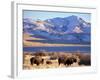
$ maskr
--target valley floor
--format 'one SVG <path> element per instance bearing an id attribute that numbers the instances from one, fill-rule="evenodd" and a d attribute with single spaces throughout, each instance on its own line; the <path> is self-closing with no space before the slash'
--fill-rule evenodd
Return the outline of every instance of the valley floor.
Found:
<path id="1" fill-rule="evenodd" d="M 47 47 L 53 46 L 57 47 L 58 46 L 85 46 L 89 47 L 91 45 L 85 44 L 86 45 L 78 44 L 60 44 L 52 43 L 54 44 L 50 43 L 46 43 L 38 42 L 27 41 L 30 40 L 42 40 L 44 39 L 32 37 L 25 33 L 23 39 L 23 46 L 26 47 L 34 47 L 32 46 L 37 47 L 42 47 L 40 46 L 44 47 L 49 46 Z"/>

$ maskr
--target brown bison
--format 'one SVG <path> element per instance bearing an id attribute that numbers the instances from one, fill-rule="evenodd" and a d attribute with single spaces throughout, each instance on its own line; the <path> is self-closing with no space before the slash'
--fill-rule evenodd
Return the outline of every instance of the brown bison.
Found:
<path id="1" fill-rule="evenodd" d="M 34 57 L 30 58 L 30 63 L 31 65 L 36 64 L 38 67 L 39 64 L 43 64 L 44 63 L 44 59 L 43 59 L 40 57 Z"/>
<path id="2" fill-rule="evenodd" d="M 68 58 L 65 62 L 64 64 L 66 65 L 67 63 L 68 66 L 72 64 L 77 62 L 77 59 L 76 59 L 72 57 L 70 58 Z"/>
<path id="3" fill-rule="evenodd" d="M 61 63 L 65 65 L 67 64 L 68 66 L 78 61 L 77 60 L 77 59 L 73 57 L 66 58 L 64 57 L 59 57 L 58 60 L 59 66 Z"/>
<path id="4" fill-rule="evenodd" d="M 79 65 L 91 65 L 91 56 L 86 54 L 85 54 L 81 56 L 80 55 L 80 60 Z"/>
<path id="5" fill-rule="evenodd" d="M 52 62 L 50 61 L 46 61 L 46 64 L 52 64 Z"/>

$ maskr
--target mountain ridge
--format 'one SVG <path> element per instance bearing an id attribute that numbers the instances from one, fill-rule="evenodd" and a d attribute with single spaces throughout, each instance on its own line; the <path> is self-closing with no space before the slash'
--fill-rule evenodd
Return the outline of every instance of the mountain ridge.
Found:
<path id="1" fill-rule="evenodd" d="M 47 39 L 59 39 L 74 40 L 78 40 L 91 42 L 90 41 L 91 36 L 90 38 L 91 27 L 91 23 L 89 23 L 84 20 L 83 19 L 73 15 L 71 16 L 62 18 L 58 17 L 50 19 L 48 19 L 41 21 L 43 20 L 32 21 L 31 19 L 27 18 L 28 19 L 23 19 L 23 28 L 24 32 L 28 33 L 32 35 L 32 34 L 37 35 L 41 37 L 43 37 Z"/>

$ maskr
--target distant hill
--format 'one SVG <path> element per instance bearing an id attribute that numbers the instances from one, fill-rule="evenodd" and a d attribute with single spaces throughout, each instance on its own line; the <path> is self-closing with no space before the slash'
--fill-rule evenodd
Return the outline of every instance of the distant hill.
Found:
<path id="1" fill-rule="evenodd" d="M 39 20 L 35 21 L 29 18 L 27 18 L 23 19 L 23 29 L 24 33 L 29 33 L 31 36 L 36 37 L 47 39 L 51 39 L 54 40 L 52 39 L 67 40 L 87 42 L 90 42 L 90 38 L 91 38 L 90 34 L 91 30 L 91 23 L 87 22 L 81 18 L 80 18 L 76 16 L 72 15 L 72 16 L 61 18 L 62 17 L 51 18 L 53 19 L 49 19 L 43 20 L 45 21 Z"/>

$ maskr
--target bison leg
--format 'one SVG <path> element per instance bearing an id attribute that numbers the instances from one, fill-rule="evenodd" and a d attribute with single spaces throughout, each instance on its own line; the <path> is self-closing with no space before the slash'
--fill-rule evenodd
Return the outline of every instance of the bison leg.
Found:
<path id="1" fill-rule="evenodd" d="M 59 57 L 58 61 L 59 67 L 60 65 L 62 62 L 62 61 Z"/>
<path id="2" fill-rule="evenodd" d="M 66 67 L 66 62 L 64 64 Z"/>
<path id="3" fill-rule="evenodd" d="M 39 66 L 39 63 L 35 64 L 38 66 Z"/>
<path id="4" fill-rule="evenodd" d="M 33 63 L 30 64 L 33 65 Z"/>
<path id="5" fill-rule="evenodd" d="M 60 66 L 60 62 L 58 62 L 59 64 Z"/>
<path id="6" fill-rule="evenodd" d="M 33 65 L 33 59 L 30 59 L 30 64 Z"/>
<path id="7" fill-rule="evenodd" d="M 43 64 L 44 63 L 44 59 L 42 59 L 41 63 Z"/>

